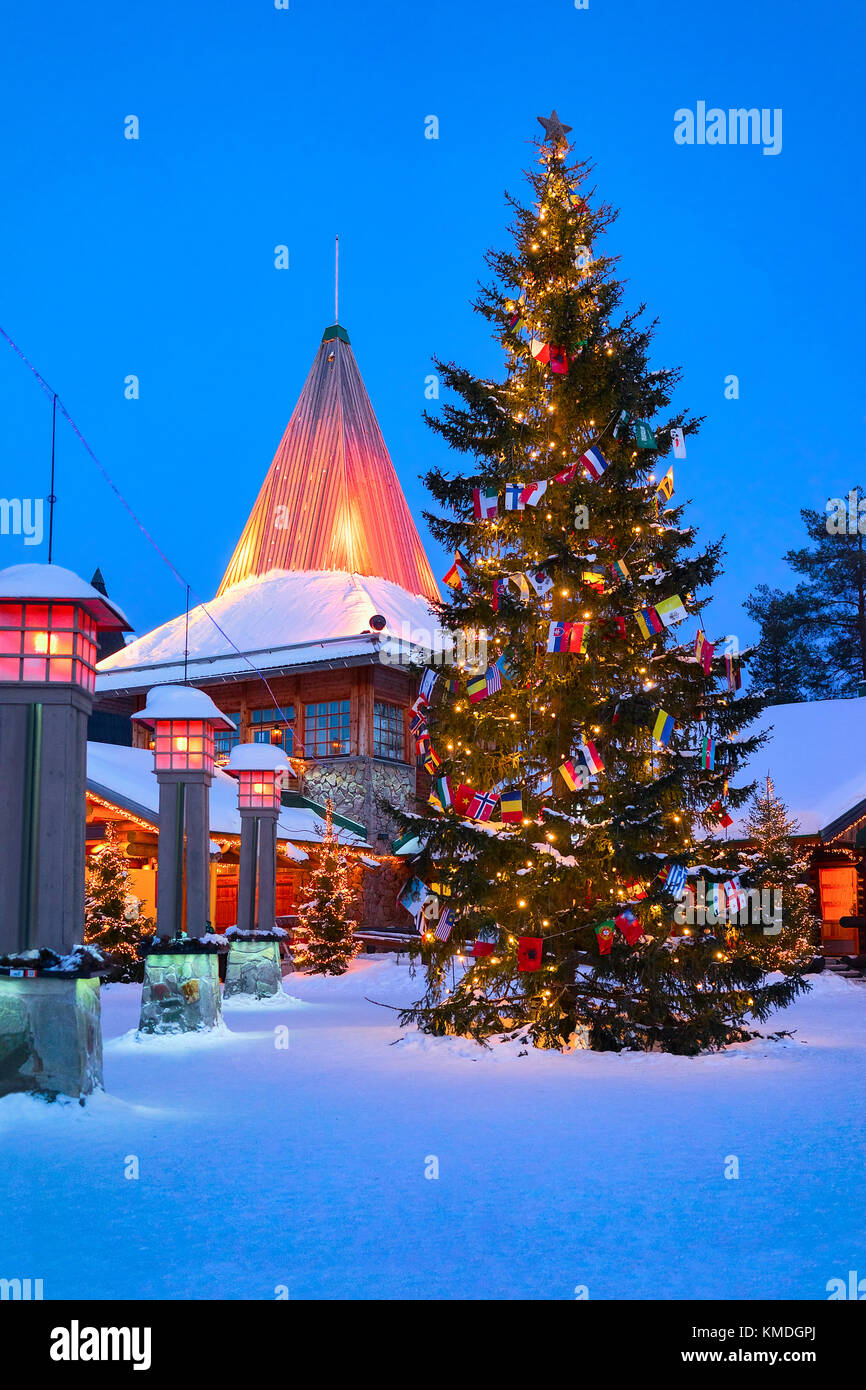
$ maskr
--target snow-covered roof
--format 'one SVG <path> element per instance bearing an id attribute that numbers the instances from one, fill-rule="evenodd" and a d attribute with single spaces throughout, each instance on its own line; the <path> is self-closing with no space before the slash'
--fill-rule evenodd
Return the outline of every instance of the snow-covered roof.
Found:
<path id="1" fill-rule="evenodd" d="M 254 742 L 237 744 L 231 751 L 225 770 L 230 774 L 246 771 L 266 771 L 283 772 L 291 769 L 291 765 L 284 751 L 280 748 L 270 744 Z"/>
<path id="2" fill-rule="evenodd" d="M 102 628 L 128 632 L 131 626 L 122 610 L 112 601 L 72 571 L 53 564 L 23 563 L 0 570 L 0 599 L 37 600 L 75 600 L 84 605 Z"/>
<path id="3" fill-rule="evenodd" d="M 263 671 L 321 663 L 340 663 L 350 658 L 394 659 L 393 646 L 433 647 L 438 626 L 425 598 L 408 592 L 392 581 L 338 571 L 276 572 L 238 584 L 206 604 L 189 611 L 187 676 L 194 682 L 245 673 L 253 676 L 253 667 Z M 96 691 L 103 693 L 141 688 L 184 679 L 184 654 L 187 643 L 185 614 L 135 640 L 99 664 Z M 378 614 L 386 618 L 387 626 L 381 634 L 370 630 L 370 618 Z"/>
<path id="4" fill-rule="evenodd" d="M 87 748 L 87 788 L 94 794 L 157 825 L 159 790 L 153 764 L 151 751 L 89 741 Z M 288 857 L 297 862 L 304 862 L 308 856 L 297 844 L 321 842 L 324 829 L 324 820 L 309 806 L 282 807 L 277 825 L 277 839 L 287 843 Z M 210 834 L 217 839 L 221 835 L 239 836 L 241 832 L 237 781 L 217 767 L 210 791 Z M 345 845 L 367 847 L 365 839 L 347 828 L 334 826 L 338 837 Z"/>
<path id="5" fill-rule="evenodd" d="M 805 835 L 830 830 L 834 822 L 866 798 L 866 698 L 852 698 L 817 701 L 769 707 L 745 732 L 747 736 L 758 730 L 772 729 L 769 739 L 734 780 L 739 785 L 771 775 L 776 791 Z M 733 838 L 743 833 L 744 817 L 738 816 L 728 832 Z"/>
<path id="6" fill-rule="evenodd" d="M 206 721 L 219 728 L 234 729 L 235 725 L 233 721 L 224 716 L 207 693 L 194 687 L 179 685 L 160 685 L 149 691 L 144 709 L 131 717 L 151 727 L 158 721 Z"/>

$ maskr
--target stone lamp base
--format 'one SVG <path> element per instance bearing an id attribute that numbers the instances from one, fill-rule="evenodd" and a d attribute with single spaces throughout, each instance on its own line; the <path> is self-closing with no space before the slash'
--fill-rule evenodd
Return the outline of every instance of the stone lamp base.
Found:
<path id="1" fill-rule="evenodd" d="M 45 967 L 39 959 L 47 953 L 36 951 L 25 953 L 12 965 L 0 963 L 0 1097 L 16 1092 L 32 1092 L 53 1100 L 63 1095 L 81 1100 L 103 1087 L 100 978 L 82 963 L 80 970 Z"/>
<path id="2" fill-rule="evenodd" d="M 280 941 L 286 938 L 287 934 L 278 928 L 275 932 L 249 933 L 241 932 L 236 928 L 231 928 L 225 933 L 230 945 L 225 984 L 225 997 L 242 996 L 257 998 L 271 998 L 282 991 L 282 976 L 280 956 Z"/>
<path id="3" fill-rule="evenodd" d="M 161 1035 L 208 1031 L 221 1026 L 222 1020 L 218 957 L 222 947 L 196 938 L 154 939 L 142 948 L 145 955 L 145 974 L 142 993 L 139 1033 Z"/>

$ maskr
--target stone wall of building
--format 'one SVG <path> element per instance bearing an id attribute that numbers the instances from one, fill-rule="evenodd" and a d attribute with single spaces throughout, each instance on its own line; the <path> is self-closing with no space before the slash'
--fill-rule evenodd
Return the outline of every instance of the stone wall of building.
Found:
<path id="1" fill-rule="evenodd" d="M 323 805 L 329 797 L 336 813 L 350 818 L 366 826 L 370 846 L 382 847 L 393 839 L 396 830 L 390 818 L 378 807 L 377 798 L 381 797 L 401 808 L 409 809 L 413 806 L 415 789 L 415 769 L 409 765 L 365 757 L 352 757 L 323 761 L 307 768 L 304 794 Z"/>

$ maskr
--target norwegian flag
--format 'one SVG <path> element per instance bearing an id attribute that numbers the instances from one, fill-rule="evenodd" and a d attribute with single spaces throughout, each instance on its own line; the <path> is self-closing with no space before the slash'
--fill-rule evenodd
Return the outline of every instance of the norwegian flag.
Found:
<path id="1" fill-rule="evenodd" d="M 498 796 L 492 792 L 484 793 L 475 792 L 468 807 L 467 814 L 472 819 L 482 821 L 489 821 L 498 800 Z"/>
<path id="2" fill-rule="evenodd" d="M 425 737 L 428 727 L 426 714 L 413 708 L 410 712 L 409 725 L 411 734 L 417 738 Z"/>

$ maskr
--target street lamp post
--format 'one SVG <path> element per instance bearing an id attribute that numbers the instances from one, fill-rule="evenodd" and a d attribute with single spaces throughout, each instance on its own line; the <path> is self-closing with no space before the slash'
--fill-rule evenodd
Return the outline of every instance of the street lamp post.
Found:
<path id="1" fill-rule="evenodd" d="M 98 961 L 81 946 L 84 929 L 87 719 L 93 707 L 98 633 L 130 629 L 122 610 L 73 572 L 52 564 L 22 564 L 0 571 L 0 920 L 0 1094 L 23 1089 L 83 1096 L 102 1083 L 100 1008 Z"/>
<path id="2" fill-rule="evenodd" d="M 217 946 L 210 938 L 209 905 L 209 793 L 214 771 L 214 730 L 234 727 L 205 692 L 192 687 L 167 685 L 150 689 L 144 709 L 131 717 L 153 730 L 154 765 L 159 787 L 159 827 L 156 937 L 147 947 L 140 1027 L 141 1032 L 170 1033 L 205 1030 L 219 1024 L 221 1016 Z"/>
<path id="3" fill-rule="evenodd" d="M 238 802 L 242 829 L 239 873 L 237 926 L 226 933 L 231 942 L 226 975 L 226 997 L 241 994 L 262 998 L 277 994 L 282 988 L 279 944 L 287 934 L 275 925 L 276 882 L 276 833 L 281 804 L 282 783 L 291 766 L 282 749 L 269 744 L 249 743 L 234 746 L 225 771 L 238 778 Z"/>

